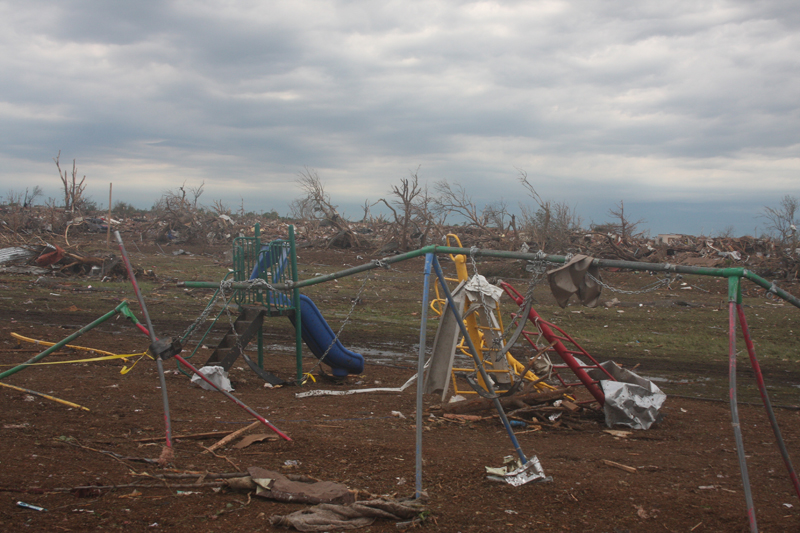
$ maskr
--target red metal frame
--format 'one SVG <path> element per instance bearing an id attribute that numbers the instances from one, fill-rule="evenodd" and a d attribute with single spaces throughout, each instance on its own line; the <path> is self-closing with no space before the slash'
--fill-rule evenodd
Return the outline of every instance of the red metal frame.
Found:
<path id="1" fill-rule="evenodd" d="M 800 481 L 793 467 L 787 451 L 776 419 L 774 414 L 758 360 L 757 360 L 742 304 L 736 303 L 736 310 L 743 335 L 747 348 L 749 357 L 755 376 L 758 388 L 774 433 L 776 437 L 776 442 L 780 451 L 791 481 L 797 495 L 800 499 Z"/>
<path id="2" fill-rule="evenodd" d="M 559 327 L 545 320 L 531 307 L 529 311 L 528 318 L 538 329 L 547 341 L 552 344 L 551 351 L 556 351 L 564 363 L 552 366 L 557 369 L 569 368 L 577 377 L 581 383 L 568 383 L 556 372 L 557 377 L 564 386 L 570 387 L 582 384 L 602 407 L 605 401 L 604 395 L 596 380 L 589 376 L 585 369 L 596 369 L 604 373 L 609 380 L 616 381 L 595 359 L 570 336 Z M 500 281 L 500 287 L 520 306 L 525 298 L 508 283 Z M 535 339 L 531 338 L 532 333 L 523 331 L 523 335 L 532 346 L 536 347 Z M 574 358 L 575 354 L 590 361 L 590 364 L 581 364 Z M 576 348 L 571 350 L 566 347 L 564 341 L 571 344 Z M 534 335 L 538 336 L 538 332 Z"/>

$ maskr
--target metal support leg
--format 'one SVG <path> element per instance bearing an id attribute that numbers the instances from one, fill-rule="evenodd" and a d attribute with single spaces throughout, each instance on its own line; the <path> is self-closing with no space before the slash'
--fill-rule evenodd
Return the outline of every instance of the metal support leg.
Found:
<path id="1" fill-rule="evenodd" d="M 493 398 L 493 403 L 520 459 L 524 466 L 528 461 L 521 449 L 519 444 L 508 420 L 490 379 L 485 370 L 475 347 L 469 335 L 460 312 L 455 304 L 451 293 L 448 287 L 442 270 L 438 261 L 434 256 L 433 265 L 435 271 L 447 299 L 448 305 L 456 318 L 457 322 L 478 370 L 487 387 L 488 392 Z"/>
<path id="2" fill-rule="evenodd" d="M 741 302 L 741 295 L 740 278 L 732 276 L 728 278 L 729 310 L 729 391 L 732 425 L 734 432 L 741 475 L 746 502 L 751 533 L 757 533 L 758 531 L 748 472 L 738 411 L 736 381 L 736 305 Z"/>

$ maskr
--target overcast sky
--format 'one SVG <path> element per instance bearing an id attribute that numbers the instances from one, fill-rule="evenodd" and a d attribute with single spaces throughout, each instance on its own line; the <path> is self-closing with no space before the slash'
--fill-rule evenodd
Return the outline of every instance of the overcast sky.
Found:
<path id="1" fill-rule="evenodd" d="M 56 199 L 60 183 L 53 159 L 60 150 L 63 169 L 77 158 L 78 174 L 87 176 L 88 192 L 99 205 L 108 206 L 108 184 L 113 182 L 114 199 L 149 208 L 166 190 L 205 183 L 202 204 L 218 200 L 253 211 L 274 209 L 286 215 L 288 201 L 301 195 L 294 178 L 306 167 L 316 170 L 334 201 L 351 217 L 361 217 L 360 205 L 387 195 L 391 186 L 415 169 L 427 185 L 443 179 L 463 185 L 477 203 L 505 201 L 514 209 L 526 194 L 517 179 L 521 168 L 544 198 L 573 205 L 586 223 L 608 221 L 608 210 L 621 199 L 633 219 L 646 218 L 651 232 L 714 233 L 734 227 L 737 235 L 763 230 L 764 222 L 756 216 L 764 205 L 776 205 L 785 194 L 800 196 L 800 11 L 794 1 L 672 1 L 657 0 L 464 2 L 455 0 L 395 1 L 153 1 L 0 0 L 0 195 L 38 185 Z"/>

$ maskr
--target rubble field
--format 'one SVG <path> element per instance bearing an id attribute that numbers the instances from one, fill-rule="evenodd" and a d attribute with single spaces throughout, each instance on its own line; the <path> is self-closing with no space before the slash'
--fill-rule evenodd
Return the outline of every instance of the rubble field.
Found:
<path id="1" fill-rule="evenodd" d="M 0 454 L 0 529 L 8 531 L 95 531 L 245 532 L 283 530 L 269 519 L 307 508 L 307 504 L 276 501 L 231 488 L 225 480 L 252 467 L 346 485 L 360 501 L 387 494 L 402 499 L 415 491 L 415 390 L 301 398 L 294 395 L 304 390 L 400 387 L 416 372 L 422 279 L 422 261 L 409 261 L 375 273 L 362 291 L 362 276 L 314 286 L 308 291 L 335 331 L 352 310 L 341 341 L 367 358 L 364 373 L 337 384 L 325 381 L 315 369 L 317 361 L 309 352 L 302 363 L 317 379 L 302 386 L 269 387 L 239 359 L 230 373 L 236 396 L 293 439 L 285 442 L 263 426 L 252 428 L 244 435 L 265 435 L 244 447 L 240 438 L 209 453 L 208 449 L 227 434 L 252 424 L 252 418 L 220 394 L 196 387 L 170 360 L 164 364 L 174 435 L 174 456 L 167 466 L 156 465 L 164 445 L 163 407 L 156 364 L 148 359 L 113 360 L 29 367 L 1 381 L 28 391 L 0 387 L 3 414 Z M 662 421 L 646 431 L 607 431 L 602 414 L 586 408 L 572 410 L 545 404 L 528 410 L 515 430 L 523 452 L 538 457 L 550 481 L 514 487 L 486 479 L 485 467 L 499 467 L 515 449 L 493 410 L 463 415 L 448 413 L 439 396 L 425 396 L 422 486 L 428 497 L 419 519 L 398 527 L 395 521 L 380 519 L 359 531 L 386 532 L 412 528 L 434 532 L 548 531 L 615 532 L 743 532 L 749 529 L 727 398 L 727 315 L 725 283 L 686 277 L 667 289 L 641 295 L 603 294 L 604 306 L 558 308 L 544 287 L 536 288 L 537 310 L 575 336 L 600 361 L 611 359 L 653 378 L 667 394 Z M 29 359 L 45 348 L 13 338 L 11 333 L 56 343 L 129 298 L 133 312 L 142 317 L 129 282 L 120 277 L 103 281 L 81 272 L 60 277 L 26 273 L 0 273 L 0 362 L 5 369 Z M 226 245 L 178 248 L 128 245 L 157 335 L 178 336 L 199 314 L 214 291 L 178 289 L 176 281 L 191 279 L 216 281 L 226 274 Z M 789 453 L 800 465 L 800 364 L 795 330 L 800 311 L 749 287 L 745 292 L 748 318 L 766 380 Z M 757 393 L 745 350 L 739 359 L 740 414 L 758 523 L 762 531 L 800 531 L 800 507 Z M 144 353 L 150 341 L 127 320 L 117 317 L 71 343 L 119 354 Z M 265 369 L 285 379 L 295 379 L 294 331 L 284 317 L 265 321 Z M 332 272 L 381 257 L 364 250 L 332 250 L 312 247 L 299 249 L 301 278 Z M 510 279 L 525 289 L 527 273 L 518 265 L 489 261 L 478 266 L 489 276 Z M 604 273 L 605 281 L 634 290 L 653 281 L 646 273 Z M 42 362 L 60 362 L 97 356 L 64 348 Z M 105 248 L 105 237 L 87 236 L 82 249 L 94 258 Z M 44 393 L 84 406 L 89 411 L 48 400 L 29 391 Z M 211 349 L 201 347 L 191 361 L 201 366 Z M 437 321 L 431 316 L 427 343 L 432 343 Z"/>

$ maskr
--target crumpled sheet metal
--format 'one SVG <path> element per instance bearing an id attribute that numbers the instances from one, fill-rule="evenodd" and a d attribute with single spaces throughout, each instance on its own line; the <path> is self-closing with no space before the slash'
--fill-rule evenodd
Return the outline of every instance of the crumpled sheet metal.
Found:
<path id="1" fill-rule="evenodd" d="M 489 480 L 503 482 L 516 487 L 535 481 L 552 481 L 552 477 L 548 476 L 546 477 L 538 457 L 530 458 L 526 464 L 522 465 L 521 460 L 515 456 L 506 456 L 504 460 L 504 466 L 499 468 L 485 467 Z"/>
<path id="2" fill-rule="evenodd" d="M 606 361 L 600 365 L 619 381 L 600 380 L 600 385 L 605 396 L 604 409 L 606 424 L 609 428 L 618 425 L 626 426 L 634 429 L 648 429 L 661 419 L 660 409 L 666 398 L 666 394 L 652 382 L 628 370 L 621 368 L 612 361 Z M 596 379 L 604 377 L 597 369 L 589 372 L 590 376 Z"/>

